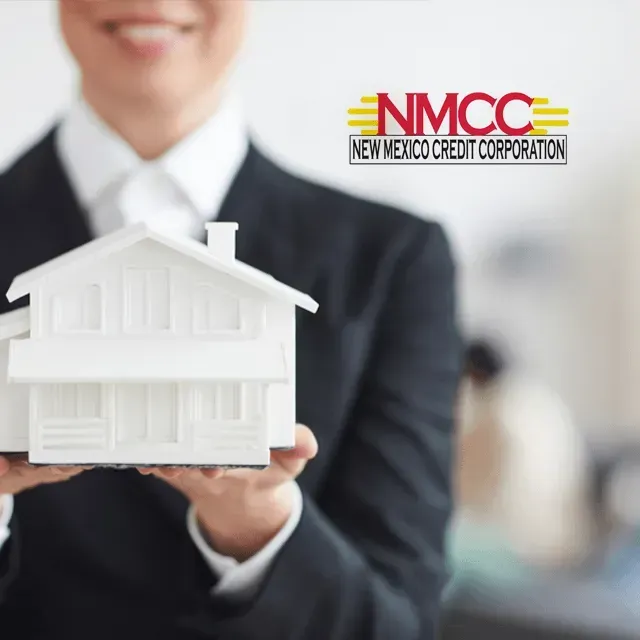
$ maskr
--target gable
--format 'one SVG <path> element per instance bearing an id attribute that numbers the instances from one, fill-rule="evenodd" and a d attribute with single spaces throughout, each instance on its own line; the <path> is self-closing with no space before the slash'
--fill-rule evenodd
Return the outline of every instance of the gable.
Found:
<path id="1" fill-rule="evenodd" d="M 206 267 L 227 275 L 266 294 L 294 304 L 314 313 L 318 307 L 317 303 L 310 297 L 278 281 L 274 278 L 237 260 L 221 260 L 212 255 L 204 244 L 188 238 L 171 238 L 155 232 L 144 224 L 138 224 L 130 227 L 126 227 L 108 236 L 94 240 L 63 255 L 20 275 L 15 279 L 7 293 L 7 298 L 12 302 L 30 293 L 37 284 L 45 278 L 54 277 L 59 278 L 72 277 L 83 270 L 145 240 L 152 240 L 175 252 L 199 262 Z"/>
<path id="2" fill-rule="evenodd" d="M 270 299 L 264 290 L 217 269 L 213 269 L 190 256 L 176 251 L 152 239 L 144 239 L 133 245 L 122 249 L 98 261 L 88 264 L 82 269 L 75 268 L 64 271 L 59 271 L 39 281 L 45 298 L 53 294 L 73 295 L 86 285 L 98 284 L 102 287 L 107 286 L 112 290 L 121 290 L 123 285 L 136 271 L 154 273 L 159 275 L 166 274 L 164 279 L 174 281 L 176 286 L 207 285 L 231 297 L 263 300 Z"/>

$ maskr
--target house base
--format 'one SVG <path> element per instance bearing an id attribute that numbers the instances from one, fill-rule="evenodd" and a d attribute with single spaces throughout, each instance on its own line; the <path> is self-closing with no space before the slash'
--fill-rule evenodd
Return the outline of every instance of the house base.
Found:
<path id="1" fill-rule="evenodd" d="M 37 467 L 55 466 L 58 467 L 79 467 L 104 468 L 121 470 L 133 468 L 173 468 L 196 469 L 221 469 L 225 470 L 242 469 L 262 470 L 267 469 L 270 465 L 213 465 L 191 464 L 150 464 L 146 463 L 142 464 L 93 463 L 81 462 L 75 463 L 67 462 L 65 463 L 57 463 L 53 464 L 45 463 L 28 463 L 32 466 Z"/>
<path id="2" fill-rule="evenodd" d="M 120 450 L 72 449 L 57 450 L 43 449 L 33 449 L 29 451 L 28 462 L 35 465 L 111 467 L 119 468 L 136 467 L 176 467 L 207 468 L 264 468 L 270 465 L 270 449 L 217 449 L 194 451 L 176 451 L 166 448 L 143 446 L 124 448 Z"/>
<path id="3" fill-rule="evenodd" d="M 232 464 L 223 464 L 159 463 L 154 464 L 149 462 L 139 463 L 112 463 L 102 462 L 92 463 L 85 460 L 81 462 L 39 462 L 29 461 L 29 451 L 19 452 L 14 451 L 6 452 L 0 451 L 0 456 L 5 458 L 12 462 L 28 462 L 31 466 L 38 467 L 52 466 L 61 467 L 70 467 L 85 466 L 99 468 L 124 469 L 133 468 L 159 468 L 212 469 L 222 469 L 226 470 L 239 469 L 243 468 L 257 470 L 263 470 L 269 468 L 270 464 L 248 464 L 244 465 Z"/>

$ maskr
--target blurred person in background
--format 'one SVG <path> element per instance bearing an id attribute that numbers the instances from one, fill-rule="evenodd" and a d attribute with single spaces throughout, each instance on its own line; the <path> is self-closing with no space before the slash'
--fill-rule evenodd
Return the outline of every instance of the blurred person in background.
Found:
<path id="1" fill-rule="evenodd" d="M 500 379 L 504 369 L 503 359 L 498 350 L 488 343 L 476 340 L 468 345 L 465 353 L 464 372 L 457 407 L 457 453 L 454 478 L 454 491 L 456 499 L 456 513 L 450 533 L 450 554 L 457 583 L 465 583 L 468 579 L 512 576 L 516 562 L 508 547 L 496 513 L 496 504 L 500 489 L 502 462 L 504 457 L 504 436 L 502 426 L 496 414 L 496 407 L 499 403 Z M 455 581 L 450 592 L 456 593 Z"/>
<path id="2" fill-rule="evenodd" d="M 503 350 L 492 340 L 475 340 L 467 348 L 465 375 L 460 398 L 460 426 L 457 492 L 460 504 L 458 517 L 467 526 L 487 529 L 506 546 L 515 560 L 536 569 L 563 568 L 582 562 L 590 549 L 593 534 L 589 501 L 590 483 L 587 453 L 584 440 L 562 399 L 541 381 L 524 373 L 508 362 Z"/>
<path id="3" fill-rule="evenodd" d="M 81 98 L 62 121 L 0 177 L 0 288 L 5 291 L 15 275 L 120 227 L 141 220 L 167 233 L 202 237 L 204 222 L 215 219 L 239 222 L 237 257 L 314 297 L 320 304 L 319 314 L 299 317 L 297 364 L 297 420 L 297 443 L 292 451 L 273 452 L 271 467 L 264 471 L 54 469 L 0 459 L 0 635 L 21 640 L 46 637 L 73 639 L 122 637 L 308 640 L 432 640 L 445 576 L 443 544 L 451 507 L 450 468 L 453 408 L 462 358 L 455 320 L 454 265 L 442 227 L 388 207 L 357 199 L 289 174 L 259 152 L 249 139 L 241 116 L 225 102 L 224 81 L 243 37 L 246 3 L 239 0 L 59 0 L 62 34 L 80 69 Z M 0 313 L 11 309 L 2 297 Z"/>
<path id="4" fill-rule="evenodd" d="M 469 345 L 466 352 L 464 377 L 461 385 L 458 442 L 458 455 L 456 483 L 458 502 L 458 513 L 479 523 L 491 519 L 494 501 L 498 491 L 500 466 L 502 457 L 503 434 L 495 414 L 496 395 L 499 391 L 499 380 L 504 367 L 500 354 L 489 345 L 479 341 Z"/>

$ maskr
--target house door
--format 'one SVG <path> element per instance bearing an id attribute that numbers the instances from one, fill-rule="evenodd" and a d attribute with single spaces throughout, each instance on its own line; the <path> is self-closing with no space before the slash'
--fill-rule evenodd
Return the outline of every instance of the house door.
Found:
<path id="1" fill-rule="evenodd" d="M 177 412 L 177 384 L 131 384 L 116 386 L 116 394 L 117 442 L 122 444 L 171 443 L 178 443 Z"/>

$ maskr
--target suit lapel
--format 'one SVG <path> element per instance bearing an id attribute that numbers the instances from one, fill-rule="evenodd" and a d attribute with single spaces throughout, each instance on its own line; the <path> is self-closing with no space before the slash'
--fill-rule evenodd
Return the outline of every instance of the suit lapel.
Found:
<path id="1" fill-rule="evenodd" d="M 32 203 L 34 215 L 47 218 L 51 223 L 50 227 L 57 230 L 52 235 L 61 254 L 83 244 L 92 239 L 84 212 L 80 206 L 56 153 L 54 140 L 55 128 L 47 135 L 36 149 L 34 154 L 38 161 L 35 167 L 34 185 L 38 185 L 33 191 Z"/>
<path id="2" fill-rule="evenodd" d="M 298 211 L 293 196 L 292 178 L 260 153 L 254 146 L 250 145 L 247 157 L 231 187 L 218 214 L 217 220 L 238 222 L 239 228 L 237 236 L 236 255 L 238 259 L 265 272 L 284 283 L 311 295 L 320 266 L 313 262 L 319 253 L 310 251 L 308 245 L 311 235 L 304 227 L 302 212 Z"/>
<path id="3" fill-rule="evenodd" d="M 260 157 L 254 147 L 250 145 L 247 155 L 226 196 L 216 217 L 217 220 L 238 222 L 239 228 L 236 240 L 236 257 L 243 262 L 251 263 L 255 256 L 255 243 L 258 238 L 264 209 L 260 205 L 262 195 L 259 180 L 259 169 Z"/>
<path id="4" fill-rule="evenodd" d="M 89 240 L 90 236 L 84 213 L 80 208 L 56 155 L 54 145 L 54 130 L 52 130 L 33 148 L 13 165 L 2 177 L 4 193 L 10 193 L 3 212 L 3 228 L 5 232 L 0 239 L 0 286 L 6 291 L 12 279 L 21 273 L 50 260 Z M 3 294 L 0 298 L 0 313 L 8 310 L 9 306 Z M 29 301 L 25 297 L 11 306 L 23 306 Z"/>

